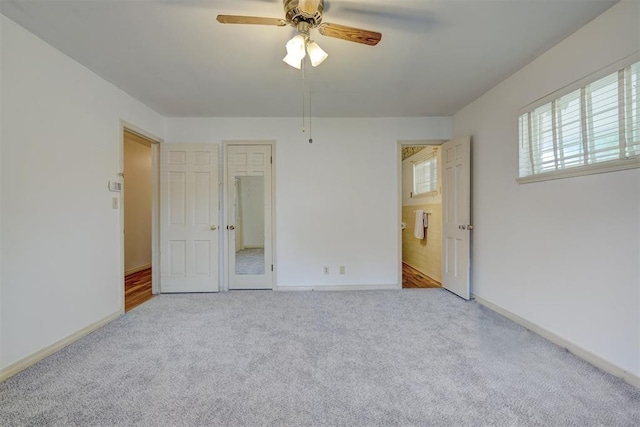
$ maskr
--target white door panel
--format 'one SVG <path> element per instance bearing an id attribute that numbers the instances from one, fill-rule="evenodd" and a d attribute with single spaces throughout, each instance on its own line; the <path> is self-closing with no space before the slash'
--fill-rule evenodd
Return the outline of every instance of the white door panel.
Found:
<path id="1" fill-rule="evenodd" d="M 470 222 L 470 138 L 466 137 L 447 142 L 442 146 L 444 170 L 443 211 L 443 287 L 465 299 L 470 299 L 469 269 L 470 265 L 470 233 L 472 228 Z"/>
<path id="2" fill-rule="evenodd" d="M 161 270 L 160 274 L 161 292 L 165 293 L 178 292 L 215 292 L 219 291 L 218 268 L 218 162 L 218 146 L 199 144 L 161 144 L 160 174 L 161 208 L 160 214 Z"/>
<path id="3" fill-rule="evenodd" d="M 228 269 L 229 289 L 273 289 L 272 216 L 272 182 L 271 145 L 228 145 L 227 150 L 227 168 L 226 177 L 227 199 Z"/>

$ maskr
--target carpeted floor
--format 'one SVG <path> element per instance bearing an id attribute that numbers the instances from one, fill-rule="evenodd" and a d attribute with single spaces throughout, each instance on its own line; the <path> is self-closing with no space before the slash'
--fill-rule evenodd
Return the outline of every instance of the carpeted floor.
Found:
<path id="1" fill-rule="evenodd" d="M 443 290 L 419 290 L 352 292 L 295 292 L 243 291 L 206 295 L 162 295 L 130 311 L 124 316 L 0 385 L 0 426 L 39 425 L 116 426 L 133 425 L 177 426 L 250 425 L 341 425 L 376 426 L 399 425 L 448 425 L 640 426 L 640 390 L 602 372 L 520 326 L 472 302 L 465 302 Z"/>

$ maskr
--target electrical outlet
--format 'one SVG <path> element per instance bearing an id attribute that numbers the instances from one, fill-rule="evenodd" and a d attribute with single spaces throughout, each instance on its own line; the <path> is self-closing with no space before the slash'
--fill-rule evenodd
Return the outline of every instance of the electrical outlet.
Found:
<path id="1" fill-rule="evenodd" d="M 323 269 L 323 274 L 325 275 L 329 275 L 330 273 L 330 271 L 329 266 L 324 266 Z"/>
<path id="2" fill-rule="evenodd" d="M 119 199 L 117 197 L 113 197 L 112 200 L 112 209 L 118 209 L 119 207 Z"/>
<path id="3" fill-rule="evenodd" d="M 345 266 L 340 266 L 339 271 L 340 274 L 343 275 L 345 274 L 346 270 Z"/>

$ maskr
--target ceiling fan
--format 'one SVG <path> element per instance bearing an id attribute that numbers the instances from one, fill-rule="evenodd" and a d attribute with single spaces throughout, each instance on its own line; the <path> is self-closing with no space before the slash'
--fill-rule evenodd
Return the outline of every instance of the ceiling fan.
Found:
<path id="1" fill-rule="evenodd" d="M 300 69 L 302 61 L 308 52 L 311 63 L 314 67 L 323 62 L 329 56 L 315 42 L 310 39 L 310 29 L 317 29 L 321 35 L 372 46 L 378 45 L 382 37 L 382 33 L 330 23 L 323 23 L 324 0 L 283 0 L 285 19 L 260 17 L 229 15 L 217 15 L 217 21 L 224 24 L 245 24 L 279 26 L 291 26 L 297 29 L 298 34 L 286 43 L 287 55 L 283 60 L 293 67 Z"/>

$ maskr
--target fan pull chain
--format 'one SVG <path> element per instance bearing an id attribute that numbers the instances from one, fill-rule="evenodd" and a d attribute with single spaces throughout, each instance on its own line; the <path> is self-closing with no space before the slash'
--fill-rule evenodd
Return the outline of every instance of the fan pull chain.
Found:
<path id="1" fill-rule="evenodd" d="M 312 121 L 311 102 L 311 89 L 309 84 L 308 102 L 309 101 L 308 109 L 309 115 L 309 139 L 308 141 L 310 144 L 313 143 L 312 132 Z"/>
<path id="2" fill-rule="evenodd" d="M 302 82 L 302 132 L 305 133 L 306 131 L 306 115 L 305 113 L 307 109 L 309 114 L 309 138 L 308 142 L 313 144 L 312 133 L 311 103 L 311 92 L 307 69 L 304 59 L 301 64 Z M 307 98 L 308 100 L 308 109 L 307 108 Z"/>
<path id="3" fill-rule="evenodd" d="M 302 132 L 305 133 L 306 131 L 305 125 L 306 125 L 305 119 L 306 95 L 306 90 L 305 69 L 305 65 L 303 60 L 302 65 L 301 71 L 302 81 Z"/>
<path id="4" fill-rule="evenodd" d="M 306 65 L 303 59 L 303 69 L 305 85 L 305 91 L 307 95 L 308 103 L 307 109 L 309 117 L 309 139 L 308 141 L 310 144 L 313 143 L 312 134 L 312 125 L 311 102 L 311 91 L 309 73 L 309 69 Z"/>

